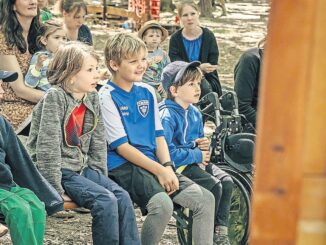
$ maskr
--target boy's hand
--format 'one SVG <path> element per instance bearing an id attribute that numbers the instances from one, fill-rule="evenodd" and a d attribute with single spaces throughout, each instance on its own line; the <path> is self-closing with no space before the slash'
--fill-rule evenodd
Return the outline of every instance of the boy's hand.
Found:
<path id="1" fill-rule="evenodd" d="M 66 194 L 64 194 L 60 197 L 62 197 L 64 202 L 70 202 L 73 200 Z"/>
<path id="2" fill-rule="evenodd" d="M 164 91 L 164 87 L 163 89 L 162 83 L 160 83 L 157 89 L 159 93 L 165 92 Z"/>
<path id="3" fill-rule="evenodd" d="M 179 183 L 178 179 L 175 174 L 173 170 L 170 166 L 166 167 L 161 166 L 163 167 L 162 168 L 160 172 L 156 175 L 160 184 L 166 191 L 168 195 L 169 195 L 178 190 L 179 188 Z"/>
<path id="4" fill-rule="evenodd" d="M 35 68 L 37 71 L 41 71 L 40 70 L 43 64 L 43 62 L 49 57 L 45 54 L 40 54 L 38 57 L 36 65 L 35 64 Z"/>
<path id="5" fill-rule="evenodd" d="M 210 142 L 208 138 L 204 137 L 205 138 L 199 138 L 195 140 L 196 143 L 199 149 L 203 151 L 207 151 L 209 150 Z"/>
<path id="6" fill-rule="evenodd" d="M 163 58 L 163 56 L 155 56 L 153 57 L 148 59 L 148 66 L 152 66 L 151 65 L 159 63 Z"/>
<path id="7" fill-rule="evenodd" d="M 210 160 L 210 152 L 209 151 L 205 151 L 201 150 L 202 154 L 202 162 L 204 165 L 208 165 L 208 164 Z"/>

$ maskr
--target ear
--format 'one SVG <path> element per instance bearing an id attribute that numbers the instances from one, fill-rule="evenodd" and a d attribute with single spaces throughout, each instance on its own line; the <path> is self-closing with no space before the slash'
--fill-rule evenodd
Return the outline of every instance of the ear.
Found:
<path id="1" fill-rule="evenodd" d="M 177 96 L 177 88 L 175 86 L 171 85 L 169 88 L 169 90 L 174 98 L 175 97 Z"/>
<path id="2" fill-rule="evenodd" d="M 112 70 L 116 72 L 117 70 L 118 72 L 119 66 L 119 65 L 116 61 L 112 60 L 111 59 L 108 63 L 108 66 L 111 67 Z"/>
<path id="3" fill-rule="evenodd" d="M 64 17 L 65 17 L 69 14 L 64 10 L 63 10 L 62 15 Z"/>
<path id="4" fill-rule="evenodd" d="M 40 41 L 45 47 L 47 44 L 47 38 L 42 36 L 41 38 L 40 36 Z"/>

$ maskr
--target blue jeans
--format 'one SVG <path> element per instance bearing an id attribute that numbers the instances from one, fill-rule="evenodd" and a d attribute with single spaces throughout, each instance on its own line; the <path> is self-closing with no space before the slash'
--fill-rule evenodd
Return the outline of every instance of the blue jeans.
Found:
<path id="1" fill-rule="evenodd" d="M 112 180 L 98 172 L 88 167 L 83 170 L 81 174 L 66 169 L 62 169 L 62 185 L 70 198 L 80 206 L 90 209 L 93 218 L 92 223 L 92 233 L 94 245 L 104 245 L 108 244 L 112 245 L 116 244 L 127 245 L 141 245 L 139 238 L 135 215 L 134 208 L 128 193 Z"/>

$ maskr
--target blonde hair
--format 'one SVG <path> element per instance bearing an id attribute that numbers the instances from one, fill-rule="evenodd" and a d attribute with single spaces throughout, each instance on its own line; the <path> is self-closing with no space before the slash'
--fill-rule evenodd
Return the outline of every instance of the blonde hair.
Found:
<path id="1" fill-rule="evenodd" d="M 183 8 L 186 6 L 189 6 L 196 10 L 199 14 L 200 12 L 198 6 L 192 1 L 188 1 L 180 3 L 177 7 L 178 16 L 181 17 L 183 12 Z"/>
<path id="2" fill-rule="evenodd" d="M 57 51 L 54 55 L 49 65 L 47 74 L 49 83 L 53 85 L 60 85 L 63 89 L 67 91 L 69 87 L 68 84 L 73 76 L 75 76 L 81 69 L 85 59 L 87 56 L 91 56 L 98 60 L 99 60 L 99 56 L 97 55 L 92 47 L 81 42 L 75 41 L 70 41 L 65 44 L 60 46 Z"/>
<path id="3" fill-rule="evenodd" d="M 38 48 L 41 49 L 45 49 L 45 45 L 42 42 L 42 37 L 47 38 L 54 33 L 59 30 L 63 30 L 63 24 L 60 22 L 56 20 L 49 20 L 40 27 L 40 33 L 36 40 Z"/>
<path id="4" fill-rule="evenodd" d="M 112 74 L 115 74 L 115 71 L 111 68 L 110 63 L 111 60 L 115 61 L 116 63 L 120 65 L 123 59 L 127 59 L 132 57 L 138 54 L 140 50 L 147 50 L 145 43 L 139 38 L 127 33 L 120 33 L 113 36 L 109 37 L 107 41 L 106 42 L 104 52 L 105 58 L 105 62 L 108 68 Z"/>

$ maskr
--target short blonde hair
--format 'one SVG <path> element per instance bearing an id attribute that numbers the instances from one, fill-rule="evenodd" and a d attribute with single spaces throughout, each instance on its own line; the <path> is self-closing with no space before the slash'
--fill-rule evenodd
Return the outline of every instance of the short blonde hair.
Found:
<path id="1" fill-rule="evenodd" d="M 49 83 L 53 85 L 58 85 L 67 91 L 68 87 L 68 84 L 73 76 L 75 76 L 81 69 L 85 59 L 87 56 L 91 56 L 98 60 L 99 60 L 99 56 L 97 55 L 92 47 L 83 43 L 76 41 L 71 41 L 58 47 L 57 51 L 54 55 L 49 65 L 47 74 Z"/>
<path id="2" fill-rule="evenodd" d="M 123 59 L 127 59 L 132 57 L 136 55 L 142 50 L 147 50 L 146 45 L 141 39 L 130 34 L 126 33 L 120 33 L 113 36 L 109 37 L 107 41 L 106 42 L 104 52 L 105 58 L 105 62 L 108 68 L 114 76 L 115 72 L 110 66 L 110 61 L 112 60 L 116 62 L 116 63 L 120 65 Z"/>

